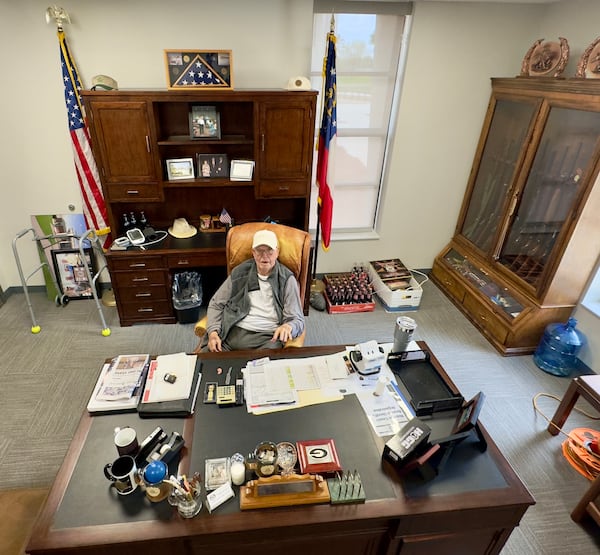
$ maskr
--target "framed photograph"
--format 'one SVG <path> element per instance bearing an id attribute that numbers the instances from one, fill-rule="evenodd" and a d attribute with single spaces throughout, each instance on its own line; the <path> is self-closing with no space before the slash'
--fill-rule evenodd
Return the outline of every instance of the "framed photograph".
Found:
<path id="1" fill-rule="evenodd" d="M 255 162 L 251 160 L 232 160 L 231 163 L 230 176 L 230 180 L 235 181 L 252 181 L 253 173 Z"/>
<path id="2" fill-rule="evenodd" d="M 205 459 L 205 487 L 206 491 L 211 491 L 230 481 L 230 475 L 229 460 L 226 456 L 222 458 L 212 459 Z"/>
<path id="3" fill-rule="evenodd" d="M 167 85 L 170 90 L 178 90 L 192 88 L 203 89 L 233 89 L 232 72 L 232 50 L 212 50 L 208 51 L 192 50 L 164 50 L 167 79 Z"/>
<path id="4" fill-rule="evenodd" d="M 180 159 L 174 159 L 166 160 L 166 164 L 168 180 L 194 179 L 194 162 L 192 158 L 182 158 Z"/>
<path id="5" fill-rule="evenodd" d="M 200 178 L 224 178 L 229 176 L 229 166 L 227 156 L 226 154 L 197 154 L 197 176 Z"/>
<path id="6" fill-rule="evenodd" d="M 191 139 L 221 139 L 220 118 L 215 106 L 193 105 L 189 117 L 190 135 Z"/>
<path id="7" fill-rule="evenodd" d="M 456 434 L 470 430 L 476 425 L 485 397 L 483 393 L 480 392 L 463 405 L 458 414 L 451 434 Z"/>
<path id="8" fill-rule="evenodd" d="M 296 444 L 301 474 L 310 473 L 328 473 L 341 472 L 342 470 L 333 439 L 321 439 L 315 440 L 298 441 Z"/>
<path id="9" fill-rule="evenodd" d="M 81 299 L 88 299 L 93 298 L 92 288 L 93 284 L 89 281 L 85 266 L 86 262 L 90 270 L 90 272 L 93 276 L 95 272 L 93 265 L 92 248 L 84 248 L 85 263 L 82 259 L 80 249 L 60 249 L 52 250 L 53 265 L 55 270 L 57 281 L 63 295 L 67 296 L 70 300 Z"/>

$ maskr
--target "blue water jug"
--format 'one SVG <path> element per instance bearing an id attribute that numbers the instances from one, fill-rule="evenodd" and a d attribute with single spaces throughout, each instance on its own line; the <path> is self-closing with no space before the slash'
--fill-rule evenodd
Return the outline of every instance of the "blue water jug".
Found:
<path id="1" fill-rule="evenodd" d="M 540 342 L 533 356 L 535 364 L 541 369 L 551 374 L 563 377 L 568 376 L 577 365 L 577 358 L 582 346 L 586 343 L 585 335 L 576 328 L 577 320 L 573 318 L 569 318 L 567 323 L 554 323 L 547 326 Z"/>

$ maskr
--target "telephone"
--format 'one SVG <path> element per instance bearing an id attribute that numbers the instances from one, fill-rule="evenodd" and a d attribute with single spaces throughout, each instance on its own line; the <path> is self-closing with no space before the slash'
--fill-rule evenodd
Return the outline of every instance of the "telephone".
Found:
<path id="1" fill-rule="evenodd" d="M 385 359 L 384 351 L 374 339 L 370 341 L 358 344 L 355 349 L 349 352 L 349 357 L 352 364 L 358 373 L 362 375 L 371 375 L 379 372 Z"/>

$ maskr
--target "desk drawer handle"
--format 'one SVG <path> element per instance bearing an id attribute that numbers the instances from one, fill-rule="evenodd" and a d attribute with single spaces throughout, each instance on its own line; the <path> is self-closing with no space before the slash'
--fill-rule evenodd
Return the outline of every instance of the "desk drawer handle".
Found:
<path id="1" fill-rule="evenodd" d="M 130 195 L 139 195 L 139 190 L 127 190 L 127 194 Z"/>
<path id="2" fill-rule="evenodd" d="M 150 297 L 153 295 L 150 293 L 137 293 L 135 296 L 139 298 L 140 297 Z"/>
<path id="3" fill-rule="evenodd" d="M 188 260 L 180 260 L 176 263 L 179 265 L 188 265 L 190 264 Z"/>
<path id="4" fill-rule="evenodd" d="M 480 320 L 484 321 L 485 322 L 487 321 L 487 317 L 484 314 L 480 313 L 479 316 Z"/>
<path id="5" fill-rule="evenodd" d="M 129 268 L 145 268 L 146 266 L 146 264 L 144 263 L 134 263 L 129 265 Z"/>
<path id="6" fill-rule="evenodd" d="M 153 309 L 151 308 L 142 308 L 138 309 L 138 312 L 153 312 Z"/>
<path id="7" fill-rule="evenodd" d="M 149 279 L 148 277 L 145 277 L 141 278 L 134 278 L 133 277 L 132 282 L 144 282 L 149 281 Z"/>
<path id="8" fill-rule="evenodd" d="M 288 186 L 279 186 L 278 190 L 281 191 L 289 191 L 290 187 Z"/>
<path id="9" fill-rule="evenodd" d="M 454 282 L 449 280 L 446 280 L 444 281 L 445 285 L 452 287 L 453 285 L 454 287 Z"/>

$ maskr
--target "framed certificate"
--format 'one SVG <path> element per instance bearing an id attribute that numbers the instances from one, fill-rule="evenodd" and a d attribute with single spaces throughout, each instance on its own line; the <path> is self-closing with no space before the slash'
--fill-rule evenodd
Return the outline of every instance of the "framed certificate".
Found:
<path id="1" fill-rule="evenodd" d="M 342 470 L 333 439 L 320 439 L 316 440 L 299 441 L 296 443 L 301 473 L 305 474 L 308 473 L 328 473 L 341 472 Z"/>
<path id="2" fill-rule="evenodd" d="M 230 180 L 235 181 L 251 181 L 253 176 L 253 171 L 255 163 L 251 160 L 232 160 L 231 163 L 230 176 Z"/>

